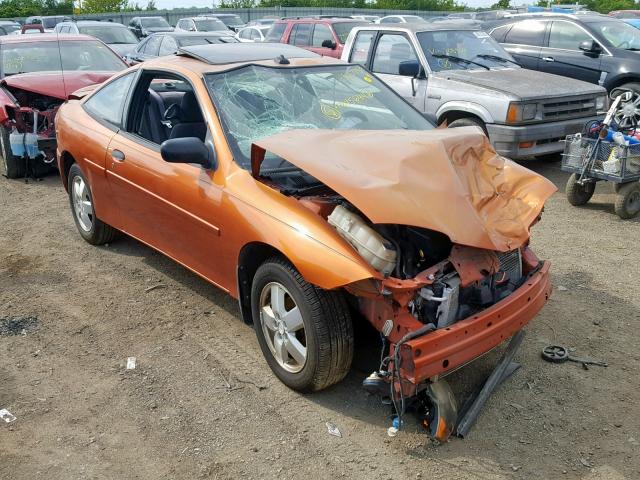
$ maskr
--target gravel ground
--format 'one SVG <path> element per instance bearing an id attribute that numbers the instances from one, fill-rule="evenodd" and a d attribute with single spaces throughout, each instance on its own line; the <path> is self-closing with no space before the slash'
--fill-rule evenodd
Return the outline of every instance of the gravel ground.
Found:
<path id="1" fill-rule="evenodd" d="M 242 323 L 235 302 L 183 268 L 134 240 L 123 238 L 106 247 L 91 247 L 76 233 L 64 190 L 55 176 L 33 183 L 0 179 L 0 405 L 18 417 L 13 423 L 0 422 L 0 479 L 83 479 L 314 478 L 551 479 L 640 479 L 639 353 L 637 348 L 640 319 L 640 219 L 621 221 L 613 213 L 611 185 L 599 185 L 593 200 L 583 209 L 569 206 L 562 191 L 566 177 L 557 164 L 530 163 L 531 167 L 553 180 L 560 190 L 548 203 L 541 223 L 534 228 L 532 244 L 539 257 L 551 259 L 555 293 L 545 308 L 531 324 L 517 358 L 523 367 L 492 396 L 468 438 L 435 447 L 410 417 L 407 430 L 392 438 L 387 436 L 390 410 L 361 389 L 360 382 L 374 368 L 378 347 L 362 329 L 351 374 L 341 384 L 315 395 L 299 395 L 280 384 L 265 365 L 251 327 Z M 544 363 L 539 350 L 551 342 L 569 345 L 575 355 L 608 361 L 609 368 Z M 465 392 L 487 375 L 502 351 L 496 350 L 450 378 L 455 391 Z M 326 421 L 337 425 L 343 435 L 340 439 L 327 433 Z M 126 358 L 136 356 L 136 369 L 125 370 Z"/>

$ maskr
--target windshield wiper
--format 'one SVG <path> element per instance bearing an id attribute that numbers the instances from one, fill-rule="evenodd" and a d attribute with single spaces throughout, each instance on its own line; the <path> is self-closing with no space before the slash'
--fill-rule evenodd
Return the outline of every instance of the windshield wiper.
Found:
<path id="1" fill-rule="evenodd" d="M 631 48 L 627 48 L 624 50 L 633 51 L 640 51 L 640 48 L 636 47 L 629 47 Z"/>
<path id="2" fill-rule="evenodd" d="M 487 70 L 491 69 L 486 65 L 463 58 L 446 54 L 438 54 L 434 53 L 430 56 L 437 58 L 444 58 L 460 63 L 477 65 Z"/>
<path id="3" fill-rule="evenodd" d="M 480 54 L 476 56 L 478 57 L 493 60 L 499 61 L 505 63 L 512 63 L 519 66 L 521 65 L 517 62 L 513 60 L 495 55 L 487 54 Z"/>

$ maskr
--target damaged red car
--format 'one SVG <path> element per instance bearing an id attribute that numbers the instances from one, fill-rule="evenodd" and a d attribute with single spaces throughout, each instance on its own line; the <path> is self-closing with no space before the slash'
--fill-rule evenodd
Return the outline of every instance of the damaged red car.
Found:
<path id="1" fill-rule="evenodd" d="M 0 37 L 0 173 L 9 178 L 18 178 L 26 175 L 38 176 L 55 166 L 55 116 L 60 105 L 75 91 L 87 86 L 101 83 L 115 73 L 128 67 L 120 57 L 100 41 L 90 36 L 78 35 L 23 35 Z"/>
<path id="2" fill-rule="evenodd" d="M 150 61 L 119 75 L 82 100 L 71 100 L 60 108 L 57 122 L 59 167 L 79 234 L 91 244 L 111 242 L 120 231 L 153 247 L 238 299 L 243 318 L 254 326 L 261 349 L 274 374 L 289 387 L 302 391 L 321 390 L 345 378 L 354 355 L 354 318 L 364 318 L 382 335 L 382 363 L 373 375 L 381 392 L 395 400 L 416 398 L 428 390 L 441 412 L 456 412 L 443 376 L 494 348 L 517 333 L 540 311 L 551 293 L 548 263 L 538 259 L 529 246 L 529 230 L 539 219 L 545 201 L 556 189 L 548 180 L 496 154 L 483 132 L 475 128 L 437 129 L 379 79 L 361 67 L 286 45 L 241 44 L 184 47 L 177 55 Z M 434 438 L 444 439 L 451 433 L 451 415 L 432 418 Z"/>

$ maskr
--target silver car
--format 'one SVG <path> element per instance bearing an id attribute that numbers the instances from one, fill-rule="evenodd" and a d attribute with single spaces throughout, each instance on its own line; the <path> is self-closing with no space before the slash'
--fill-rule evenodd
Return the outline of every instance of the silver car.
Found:
<path id="1" fill-rule="evenodd" d="M 521 68 L 505 50 L 486 33 L 471 25 L 455 21 L 443 21 L 434 23 L 409 23 L 389 25 L 367 25 L 354 28 L 349 35 L 342 54 L 343 60 L 364 65 L 377 75 L 399 94 L 439 125 L 445 121 L 451 127 L 475 125 L 483 129 L 499 153 L 508 157 L 517 158 L 555 154 L 563 150 L 565 135 L 579 133 L 588 122 L 602 118 L 607 98 L 604 88 L 586 82 Z"/>

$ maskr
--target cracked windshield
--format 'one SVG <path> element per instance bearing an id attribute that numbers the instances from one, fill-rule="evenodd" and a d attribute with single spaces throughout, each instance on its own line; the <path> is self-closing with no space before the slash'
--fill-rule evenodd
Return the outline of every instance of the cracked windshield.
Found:
<path id="1" fill-rule="evenodd" d="M 236 161 L 244 168 L 250 168 L 250 145 L 258 139 L 291 129 L 307 129 L 378 130 L 399 129 L 422 130 L 434 128 L 427 120 L 379 81 L 359 66 L 338 66 L 291 68 L 273 68 L 252 65 L 231 71 L 207 75 L 207 84 L 221 118 Z M 283 162 L 276 157 L 267 155 L 263 164 L 262 172 L 279 168 Z"/>
<path id="2" fill-rule="evenodd" d="M 504 50 L 495 40 L 486 33 L 481 31 L 434 31 L 417 33 L 417 37 L 425 54 L 430 67 L 434 71 L 438 71 L 460 69 L 464 70 L 471 69 L 486 69 L 504 67 L 519 68 L 509 53 Z"/>

